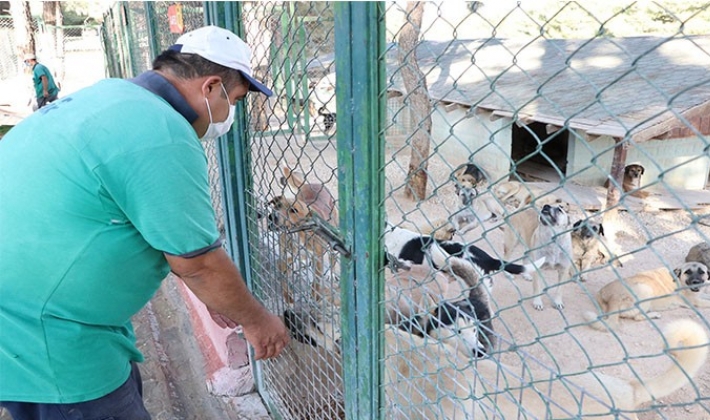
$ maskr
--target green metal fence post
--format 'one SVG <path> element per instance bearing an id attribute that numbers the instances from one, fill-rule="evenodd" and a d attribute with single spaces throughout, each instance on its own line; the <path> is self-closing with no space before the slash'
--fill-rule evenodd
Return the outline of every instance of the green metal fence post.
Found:
<path id="1" fill-rule="evenodd" d="M 382 266 L 383 252 L 380 240 L 384 227 L 384 176 L 383 172 L 384 140 L 383 132 L 384 110 L 384 97 L 380 95 L 385 85 L 384 66 L 379 60 L 384 57 L 384 6 L 382 2 L 336 2 L 335 7 L 335 60 L 337 76 L 336 100 L 338 116 L 338 129 L 337 134 L 339 197 L 341 212 L 340 226 L 352 251 L 352 261 L 343 261 L 341 270 L 342 334 L 343 373 L 345 386 L 345 411 L 348 419 L 375 419 L 380 417 L 382 372 L 380 367 L 383 350 L 381 335 L 383 314 L 379 304 L 383 294 Z"/>
<path id="2" fill-rule="evenodd" d="M 150 57 L 151 61 L 154 60 L 161 51 L 159 44 L 158 32 L 156 29 L 156 22 L 154 6 L 153 2 L 144 2 L 145 13 L 146 23 L 148 35 L 148 42 L 150 50 Z"/>

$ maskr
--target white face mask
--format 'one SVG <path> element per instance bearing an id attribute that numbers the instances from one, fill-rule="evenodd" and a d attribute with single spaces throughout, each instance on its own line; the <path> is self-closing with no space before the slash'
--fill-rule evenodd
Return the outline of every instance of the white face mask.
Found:
<path id="1" fill-rule="evenodd" d="M 227 133 L 233 124 L 235 117 L 235 105 L 230 104 L 226 90 L 223 84 L 221 84 L 224 93 L 229 106 L 229 112 L 225 121 L 221 122 L 213 122 L 211 111 L 208 99 L 204 98 L 206 103 L 210 120 L 210 123 L 207 130 L 200 140 L 208 140 L 217 138 Z"/>

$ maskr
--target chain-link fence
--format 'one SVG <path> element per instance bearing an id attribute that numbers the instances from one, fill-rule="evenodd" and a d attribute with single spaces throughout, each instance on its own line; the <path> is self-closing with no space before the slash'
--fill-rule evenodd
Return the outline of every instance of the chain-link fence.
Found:
<path id="1" fill-rule="evenodd" d="M 105 14 L 101 33 L 105 52 L 108 74 L 112 77 L 131 78 L 152 68 L 152 60 L 161 52 L 173 44 L 181 34 L 203 26 L 205 22 L 205 14 L 202 2 L 118 2 Z M 220 231 L 225 234 L 225 217 L 222 182 L 219 166 L 219 154 L 215 140 L 203 142 L 209 161 L 209 174 L 213 203 L 217 216 Z"/>
<path id="2" fill-rule="evenodd" d="M 246 134 L 237 133 L 220 147 L 221 162 L 233 162 L 219 184 L 230 210 L 224 217 L 247 218 L 227 232 L 250 257 L 243 266 L 255 293 L 273 311 L 283 315 L 295 339 L 280 359 L 255 364 L 259 390 L 275 417 L 284 419 L 385 418 L 411 419 L 512 418 L 587 418 L 693 419 L 710 417 L 706 291 L 708 252 L 708 116 L 710 65 L 707 6 L 687 2 L 593 3 L 544 1 L 538 2 L 393 2 L 381 3 L 273 2 L 213 3 L 207 20 L 239 32 L 253 48 L 255 76 L 274 88 L 274 98 L 250 97 Z M 115 69 L 140 69 L 154 36 L 131 26 L 150 15 L 147 3 L 130 3 L 113 8 L 104 37 L 118 50 L 111 52 Z M 134 47 L 120 51 L 125 40 Z"/>
<path id="3" fill-rule="evenodd" d="M 55 72 L 58 79 L 63 80 L 67 72 L 67 68 L 71 69 L 81 67 L 80 65 L 75 66 L 75 62 L 85 60 L 87 55 L 93 58 L 93 54 L 101 51 L 102 45 L 99 38 L 99 27 L 95 25 L 63 26 L 44 25 L 41 21 L 36 21 L 34 27 L 38 29 L 34 33 L 38 59 L 47 64 Z M 0 16 L 0 80 L 10 79 L 21 73 L 22 57 L 17 56 L 17 46 L 15 40 L 15 29 L 12 17 Z"/>

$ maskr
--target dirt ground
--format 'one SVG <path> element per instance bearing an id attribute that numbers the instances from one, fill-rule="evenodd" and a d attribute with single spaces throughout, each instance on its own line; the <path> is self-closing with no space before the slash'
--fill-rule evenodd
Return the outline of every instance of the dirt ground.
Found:
<path id="1" fill-rule="evenodd" d="M 693 213 L 683 210 L 652 212 L 620 212 L 618 226 L 604 226 L 612 235 L 623 264 L 621 268 L 599 267 L 587 276 L 587 282 L 571 282 L 563 286 L 565 309 L 554 309 L 550 297 L 543 297 L 544 311 L 533 310 L 531 299 L 532 284 L 518 278 L 511 280 L 502 274 L 495 275 L 491 301 L 495 312 L 494 329 L 504 336 L 502 348 L 515 345 L 518 350 L 501 356 L 503 362 L 518 367 L 522 354 L 528 361 L 537 360 L 549 368 L 563 373 L 584 371 L 592 367 L 597 371 L 630 379 L 635 377 L 629 366 L 640 375 L 660 373 L 672 363 L 669 357 L 644 358 L 650 355 L 657 355 L 662 351 L 663 341 L 658 331 L 671 320 L 689 318 L 704 322 L 710 314 L 710 309 L 674 309 L 663 313 L 661 319 L 641 322 L 623 320 L 620 329 L 614 333 L 597 331 L 587 326 L 581 314 L 585 311 L 595 311 L 594 296 L 599 289 L 612 280 L 627 277 L 639 272 L 664 266 L 673 269 L 683 262 L 689 248 L 710 237 L 710 228 L 698 223 L 692 224 Z M 446 219 L 458 207 L 453 185 L 449 183 L 441 186 L 436 196 L 424 203 L 415 204 L 406 199 L 401 191 L 395 191 L 388 201 L 388 220 L 393 223 L 400 223 L 413 229 L 424 229 L 430 221 Z M 679 406 L 639 414 L 639 419 L 710 419 L 710 409 L 706 408 L 707 401 L 693 402 L 710 392 L 710 363 L 695 376 L 694 383 L 655 403 Z M 493 222 L 454 239 L 472 243 L 501 258 L 503 253 L 503 232 Z M 406 158 L 395 156 L 393 162 L 402 161 L 397 165 L 390 164 L 387 173 L 390 185 L 400 185 L 404 180 L 401 168 L 406 168 Z M 449 163 L 432 161 L 429 166 L 437 181 L 445 183 L 444 173 L 448 172 Z M 583 209 L 572 207 L 571 222 L 584 217 Z M 544 271 L 548 285 L 555 285 L 557 273 L 553 271 Z M 522 257 L 522 247 L 513 255 Z"/>
<path id="2" fill-rule="evenodd" d="M 693 212 L 684 210 L 643 212 L 620 211 L 618 226 L 604 226 L 622 256 L 623 268 L 599 267 L 587 275 L 587 282 L 571 282 L 563 286 L 565 307 L 562 311 L 554 308 L 549 298 L 544 297 L 545 310 L 533 310 L 531 299 L 532 285 L 520 278 L 511 280 L 500 274 L 495 275 L 492 293 L 492 305 L 496 314 L 494 321 L 495 330 L 503 336 L 502 349 L 515 345 L 517 349 L 500 355 L 503 362 L 517 366 L 522 356 L 529 362 L 537 360 L 551 370 L 563 373 L 578 372 L 590 369 L 628 379 L 634 378 L 634 371 L 642 376 L 660 373 L 672 362 L 667 356 L 649 357 L 662 353 L 663 343 L 659 330 L 672 320 L 683 318 L 697 319 L 703 323 L 710 314 L 710 310 L 680 308 L 664 312 L 659 320 L 639 322 L 623 320 L 620 328 L 613 333 L 598 331 L 588 327 L 581 313 L 594 310 L 594 294 L 612 279 L 627 277 L 639 272 L 664 266 L 672 269 L 682 262 L 690 247 L 710 237 L 710 228 L 700 223 L 691 223 L 694 215 L 707 212 L 702 209 Z M 388 222 L 423 231 L 433 221 L 444 220 L 459 208 L 453 184 L 449 179 L 452 169 L 464 162 L 448 162 L 435 158 L 429 161 L 429 190 L 431 197 L 417 204 L 405 198 L 402 190 L 409 162 L 409 149 L 391 141 L 386 146 L 386 205 Z M 267 166 L 265 180 L 280 166 L 300 167 L 310 180 L 323 180 L 336 195 L 338 186 L 332 176 L 335 166 L 334 142 L 315 142 L 298 145 L 291 157 L 289 153 L 294 144 L 283 145 L 284 155 L 277 160 L 268 158 L 254 164 Z M 710 364 L 706 364 L 694 379 L 694 383 L 656 402 L 659 408 L 644 407 L 649 410 L 639 414 L 640 420 L 661 419 L 710 419 L 710 409 L 702 396 L 710 394 Z M 502 256 L 503 231 L 493 224 L 485 224 L 456 239 L 475 244 L 492 254 Z M 572 223 L 583 217 L 583 209 L 573 207 L 570 216 Z M 556 272 L 548 271 L 545 279 L 550 285 L 556 278 Z M 303 156 L 318 156 L 304 165 Z M 514 257 L 520 258 L 523 250 L 519 247 Z"/>

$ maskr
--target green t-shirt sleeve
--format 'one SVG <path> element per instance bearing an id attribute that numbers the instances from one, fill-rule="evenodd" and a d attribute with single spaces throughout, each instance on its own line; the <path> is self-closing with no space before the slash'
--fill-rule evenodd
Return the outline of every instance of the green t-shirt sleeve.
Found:
<path id="1" fill-rule="evenodd" d="M 173 143 L 134 151 L 116 156 L 95 168 L 95 172 L 107 194 L 153 249 L 175 255 L 187 255 L 214 245 L 220 239 L 210 198 L 206 156 L 199 144 Z"/>

